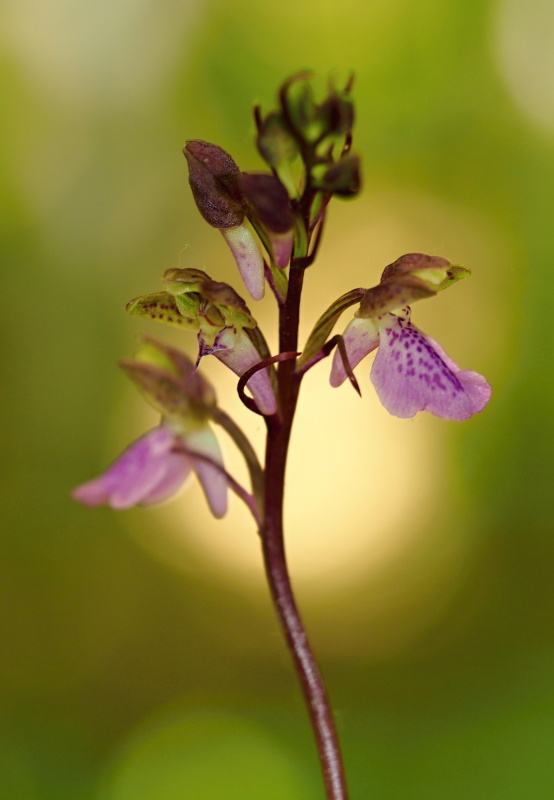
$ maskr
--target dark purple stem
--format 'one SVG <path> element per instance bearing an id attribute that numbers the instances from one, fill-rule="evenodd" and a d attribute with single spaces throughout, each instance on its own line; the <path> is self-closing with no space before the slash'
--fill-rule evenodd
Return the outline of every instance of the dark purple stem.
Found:
<path id="1" fill-rule="evenodd" d="M 287 566 L 283 532 L 283 508 L 286 462 L 291 432 L 302 376 L 295 371 L 296 359 L 287 358 L 279 363 L 280 414 L 266 417 L 267 437 L 265 468 L 265 486 L 264 519 L 260 530 L 267 578 L 276 610 L 307 705 L 318 751 L 328 800 L 347 800 L 348 796 L 344 771 L 335 724 L 323 681 L 295 601 Z M 280 351 L 290 353 L 297 350 L 300 299 L 303 281 L 304 268 L 291 266 L 286 304 L 280 308 Z"/>

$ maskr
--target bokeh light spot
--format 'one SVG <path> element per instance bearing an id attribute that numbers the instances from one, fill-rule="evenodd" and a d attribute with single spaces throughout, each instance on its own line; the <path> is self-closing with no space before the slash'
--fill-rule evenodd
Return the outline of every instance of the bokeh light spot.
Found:
<path id="1" fill-rule="evenodd" d="M 532 120 L 549 129 L 554 130 L 554 4 L 549 0 L 503 0 L 498 5 L 494 28 L 494 51 L 500 73 L 515 102 Z"/>
<path id="2" fill-rule="evenodd" d="M 117 760 L 100 795 L 101 800 L 180 800 L 187 797 L 196 800 L 266 800 L 310 800 L 318 796 L 317 791 L 294 758 L 269 731 L 243 717 L 202 710 L 182 714 L 172 713 L 145 725 L 134 733 Z"/>

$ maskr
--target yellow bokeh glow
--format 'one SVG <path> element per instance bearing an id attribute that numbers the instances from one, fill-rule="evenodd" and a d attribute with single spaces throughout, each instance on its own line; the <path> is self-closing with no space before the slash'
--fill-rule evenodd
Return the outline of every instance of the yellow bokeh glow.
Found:
<path id="1" fill-rule="evenodd" d="M 393 418 L 381 407 L 369 379 L 372 355 L 356 370 L 363 394 L 361 401 L 349 385 L 332 390 L 328 382 L 330 360 L 317 365 L 304 381 L 292 439 L 285 500 L 286 539 L 293 579 L 315 594 L 348 587 L 385 568 L 404 553 L 436 509 L 435 499 L 444 487 L 443 436 L 447 425 L 422 413 L 410 421 Z M 382 268 L 403 253 L 418 250 L 471 259 L 472 247 L 480 251 L 494 250 L 494 238 L 479 222 L 467 218 L 460 209 L 445 210 L 423 195 L 403 199 L 388 189 L 353 204 L 338 205 L 328 230 L 319 266 L 307 273 L 300 338 L 304 340 L 317 316 L 334 298 L 350 287 L 376 283 Z M 159 510 L 165 522 L 168 537 L 154 545 L 164 560 L 189 569 L 190 549 L 223 575 L 245 586 L 259 585 L 264 581 L 260 550 L 254 524 L 244 505 L 233 495 L 229 515 L 222 521 L 211 518 L 197 483 L 193 480 L 182 497 Z M 236 378 L 216 361 L 207 359 L 203 367 L 217 388 L 220 403 L 239 421 L 258 448 L 262 447 L 264 428 L 263 420 L 245 412 L 236 394 Z M 441 339 L 441 329 L 450 337 L 444 347 L 457 346 L 452 355 L 464 366 L 465 352 L 473 341 L 468 335 L 467 312 L 459 311 L 463 337 L 455 337 L 447 292 L 441 309 L 438 299 L 430 310 L 435 328 L 429 332 Z M 242 459 L 229 442 L 223 440 L 227 469 L 240 480 L 247 481 Z M 275 318 L 271 296 L 254 308 L 262 330 L 271 332 Z M 426 316 L 423 303 L 415 309 L 416 323 Z M 234 282 L 233 266 L 222 278 Z M 481 284 L 478 302 L 487 305 Z M 337 329 L 350 318 L 347 311 Z M 474 322 L 474 336 L 479 336 L 478 323 Z M 183 257 L 194 259 L 194 253 L 186 252 Z M 212 258 L 208 252 L 205 269 Z M 219 260 L 220 250 L 212 259 Z"/>

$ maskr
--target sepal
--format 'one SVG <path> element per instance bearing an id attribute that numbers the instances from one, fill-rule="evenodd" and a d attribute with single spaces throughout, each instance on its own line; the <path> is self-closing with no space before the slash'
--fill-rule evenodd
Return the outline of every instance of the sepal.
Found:
<path id="1" fill-rule="evenodd" d="M 209 506 L 214 516 L 219 519 L 226 514 L 228 505 L 228 488 L 226 476 L 217 466 L 223 468 L 223 459 L 219 443 L 210 427 L 206 426 L 191 433 L 186 436 L 185 444 L 193 459 L 194 467 Z M 213 461 L 215 466 L 200 458 L 194 458 L 193 453 L 205 456 Z"/>
<path id="2" fill-rule="evenodd" d="M 260 223 L 267 238 L 267 246 L 274 262 L 280 268 L 286 267 L 290 259 L 293 245 L 295 220 L 286 188 L 279 179 L 272 175 L 264 174 L 242 174 L 240 181 L 240 186 L 249 205 L 253 224 Z"/>
<path id="3" fill-rule="evenodd" d="M 383 270 L 380 283 L 376 286 L 368 289 L 361 301 L 357 316 L 364 318 L 374 318 L 410 304 L 417 300 L 432 296 L 470 274 L 469 270 L 452 264 L 445 258 L 417 253 L 411 253 L 402 256 Z"/>
<path id="4" fill-rule="evenodd" d="M 126 311 L 132 315 L 156 320 L 178 328 L 199 331 L 199 325 L 197 317 L 199 310 L 191 309 L 192 313 L 185 313 L 178 305 L 175 297 L 170 293 L 163 291 L 132 299 L 126 306 Z"/>
<path id="5" fill-rule="evenodd" d="M 184 313 L 197 309 L 196 313 L 201 327 L 203 319 L 207 319 L 209 325 L 221 328 L 229 325 L 241 328 L 248 327 L 256 327 L 257 323 L 251 314 L 244 300 L 229 284 L 212 280 L 208 274 L 201 270 L 172 268 L 165 271 L 162 279 L 167 289 L 175 299 L 178 308 L 182 308 Z"/>
<path id="6" fill-rule="evenodd" d="M 154 339 L 146 339 L 134 358 L 122 360 L 119 365 L 137 386 L 149 403 L 167 419 L 188 432 L 204 425 L 216 403 L 215 391 L 210 383 L 197 371 L 194 364 L 184 353 Z"/>
<path id="7" fill-rule="evenodd" d="M 189 181 L 196 204 L 202 216 L 213 227 L 220 229 L 232 228 L 241 224 L 244 218 L 244 211 L 241 197 L 237 187 L 237 180 L 240 174 L 240 169 L 229 154 L 219 146 L 200 140 L 189 140 L 183 150 L 189 169 Z"/>
<path id="8" fill-rule="evenodd" d="M 245 220 L 241 225 L 220 230 L 232 253 L 243 281 L 250 295 L 256 300 L 262 300 L 265 291 L 263 255 L 260 244 L 249 223 Z"/>

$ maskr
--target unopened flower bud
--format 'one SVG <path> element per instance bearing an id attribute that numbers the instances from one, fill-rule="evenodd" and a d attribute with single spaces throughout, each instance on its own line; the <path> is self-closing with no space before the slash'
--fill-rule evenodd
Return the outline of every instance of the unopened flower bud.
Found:
<path id="1" fill-rule="evenodd" d="M 244 211 L 237 185 L 240 169 L 229 154 L 218 146 L 199 140 L 189 140 L 183 150 L 189 169 L 189 181 L 197 207 L 206 221 L 215 228 L 222 229 L 231 228 L 241 224 L 244 218 Z"/>

